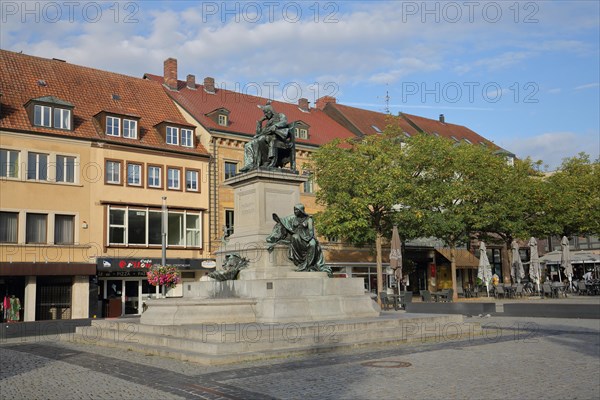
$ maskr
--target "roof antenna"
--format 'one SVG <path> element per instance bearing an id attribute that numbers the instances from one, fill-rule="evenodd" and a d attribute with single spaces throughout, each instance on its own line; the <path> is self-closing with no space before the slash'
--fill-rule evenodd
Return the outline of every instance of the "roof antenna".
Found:
<path id="1" fill-rule="evenodd" d="M 390 115 L 389 101 L 390 101 L 389 91 L 386 88 L 385 105 L 385 113 L 389 115 Z"/>

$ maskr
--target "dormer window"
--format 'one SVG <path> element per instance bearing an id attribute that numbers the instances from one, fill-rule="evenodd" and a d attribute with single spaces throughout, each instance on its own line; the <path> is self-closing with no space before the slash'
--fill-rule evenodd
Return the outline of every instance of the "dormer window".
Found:
<path id="1" fill-rule="evenodd" d="M 137 139 L 137 121 L 129 119 L 123 119 L 123 136 L 124 138 Z"/>
<path id="2" fill-rule="evenodd" d="M 307 140 L 309 137 L 309 126 L 303 122 L 302 121 L 298 121 L 296 122 L 296 126 L 294 129 L 294 133 L 296 138 L 303 139 Z"/>
<path id="3" fill-rule="evenodd" d="M 68 130 L 72 130 L 72 113 L 73 105 L 52 96 L 46 96 L 30 100 L 25 106 L 28 112 L 32 125 L 40 127 L 44 127 L 57 129 Z"/>
<path id="4" fill-rule="evenodd" d="M 95 117 L 105 135 L 111 137 L 121 137 L 129 139 L 139 139 L 139 123 L 140 117 L 134 115 L 113 113 L 106 111 L 102 111 L 95 116 Z"/>
<path id="5" fill-rule="evenodd" d="M 193 147 L 193 131 L 190 129 L 181 128 L 181 145 L 185 147 Z"/>
<path id="6" fill-rule="evenodd" d="M 171 145 L 189 148 L 193 148 L 195 145 L 194 141 L 195 131 L 193 126 L 183 123 L 177 123 L 169 121 L 164 121 L 154 126 L 166 144 Z"/>
<path id="7" fill-rule="evenodd" d="M 179 143 L 179 128 L 174 127 L 170 126 L 166 126 L 166 143 L 169 144 L 174 145 L 178 145 Z"/>
<path id="8" fill-rule="evenodd" d="M 34 125 L 38 126 L 51 127 L 51 107 L 39 105 L 34 105 Z"/>
<path id="9" fill-rule="evenodd" d="M 205 115 L 211 119 L 220 126 L 228 126 L 229 124 L 229 116 L 230 112 L 228 109 L 224 108 L 218 108 L 206 114 Z"/>
<path id="10" fill-rule="evenodd" d="M 136 120 L 124 118 L 113 116 L 108 115 L 106 118 L 106 128 L 105 132 L 107 136 L 121 137 L 132 139 L 137 139 L 138 136 L 137 131 L 138 131 L 137 127 L 138 125 Z"/>
<path id="11" fill-rule="evenodd" d="M 111 116 L 107 116 L 106 119 L 106 134 L 110 136 L 120 136 L 120 118 L 115 117 Z"/>

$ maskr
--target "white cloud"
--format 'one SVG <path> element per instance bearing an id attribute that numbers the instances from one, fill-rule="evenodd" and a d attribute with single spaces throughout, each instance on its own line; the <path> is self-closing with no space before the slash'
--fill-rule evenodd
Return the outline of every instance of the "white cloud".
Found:
<path id="1" fill-rule="evenodd" d="M 580 133 L 564 131 L 565 132 L 549 132 L 529 137 L 517 137 L 507 141 L 501 146 L 515 153 L 518 157 L 523 158 L 529 156 L 534 160 L 541 160 L 548 165 L 550 170 L 556 169 L 561 163 L 564 158 L 572 157 L 581 152 L 585 152 L 590 155 L 592 159 L 598 159 L 600 147 L 600 132 L 584 134 Z"/>
<path id="2" fill-rule="evenodd" d="M 582 85 L 580 85 L 574 88 L 576 90 L 583 90 L 592 88 L 596 88 L 600 86 L 600 83 L 596 82 L 595 83 L 591 83 Z"/>

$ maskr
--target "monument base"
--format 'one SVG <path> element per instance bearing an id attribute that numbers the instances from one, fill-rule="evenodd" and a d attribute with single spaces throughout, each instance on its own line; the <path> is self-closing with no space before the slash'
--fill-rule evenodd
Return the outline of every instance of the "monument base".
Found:
<path id="1" fill-rule="evenodd" d="M 234 232 L 216 253 L 218 266 L 224 265 L 225 256 L 234 253 L 248 260 L 249 267 L 240 271 L 237 281 L 183 282 L 183 299 L 160 299 L 147 302 L 148 309 L 142 314 L 141 323 L 148 325 L 184 325 L 204 323 L 279 323 L 339 320 L 374 317 L 379 316 L 380 308 L 365 291 L 362 278 L 329 278 L 325 272 L 297 272 L 294 265 L 288 258 L 288 246 L 278 245 L 269 253 L 266 239 L 275 225 L 273 214 L 284 216 L 293 212 L 293 208 L 299 201 L 299 186 L 309 178 L 279 170 L 263 170 L 257 169 L 234 177 L 224 182 L 234 188 L 235 222 Z"/>

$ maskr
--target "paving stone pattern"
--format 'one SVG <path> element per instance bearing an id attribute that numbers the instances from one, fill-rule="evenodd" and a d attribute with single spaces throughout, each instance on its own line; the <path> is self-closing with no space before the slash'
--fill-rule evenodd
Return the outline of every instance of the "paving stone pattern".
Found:
<path id="1" fill-rule="evenodd" d="M 586 320 L 533 318 L 474 318 L 466 320 L 484 324 L 484 336 L 462 341 L 448 341 L 445 337 L 431 338 L 426 342 L 407 345 L 348 350 L 338 353 L 314 355 L 285 359 L 266 360 L 219 367 L 205 366 L 127 351 L 70 342 L 64 338 L 32 338 L 9 341 L 0 344 L 0 399 L 298 399 L 474 399 L 599 399 L 600 392 L 600 320 Z"/>

